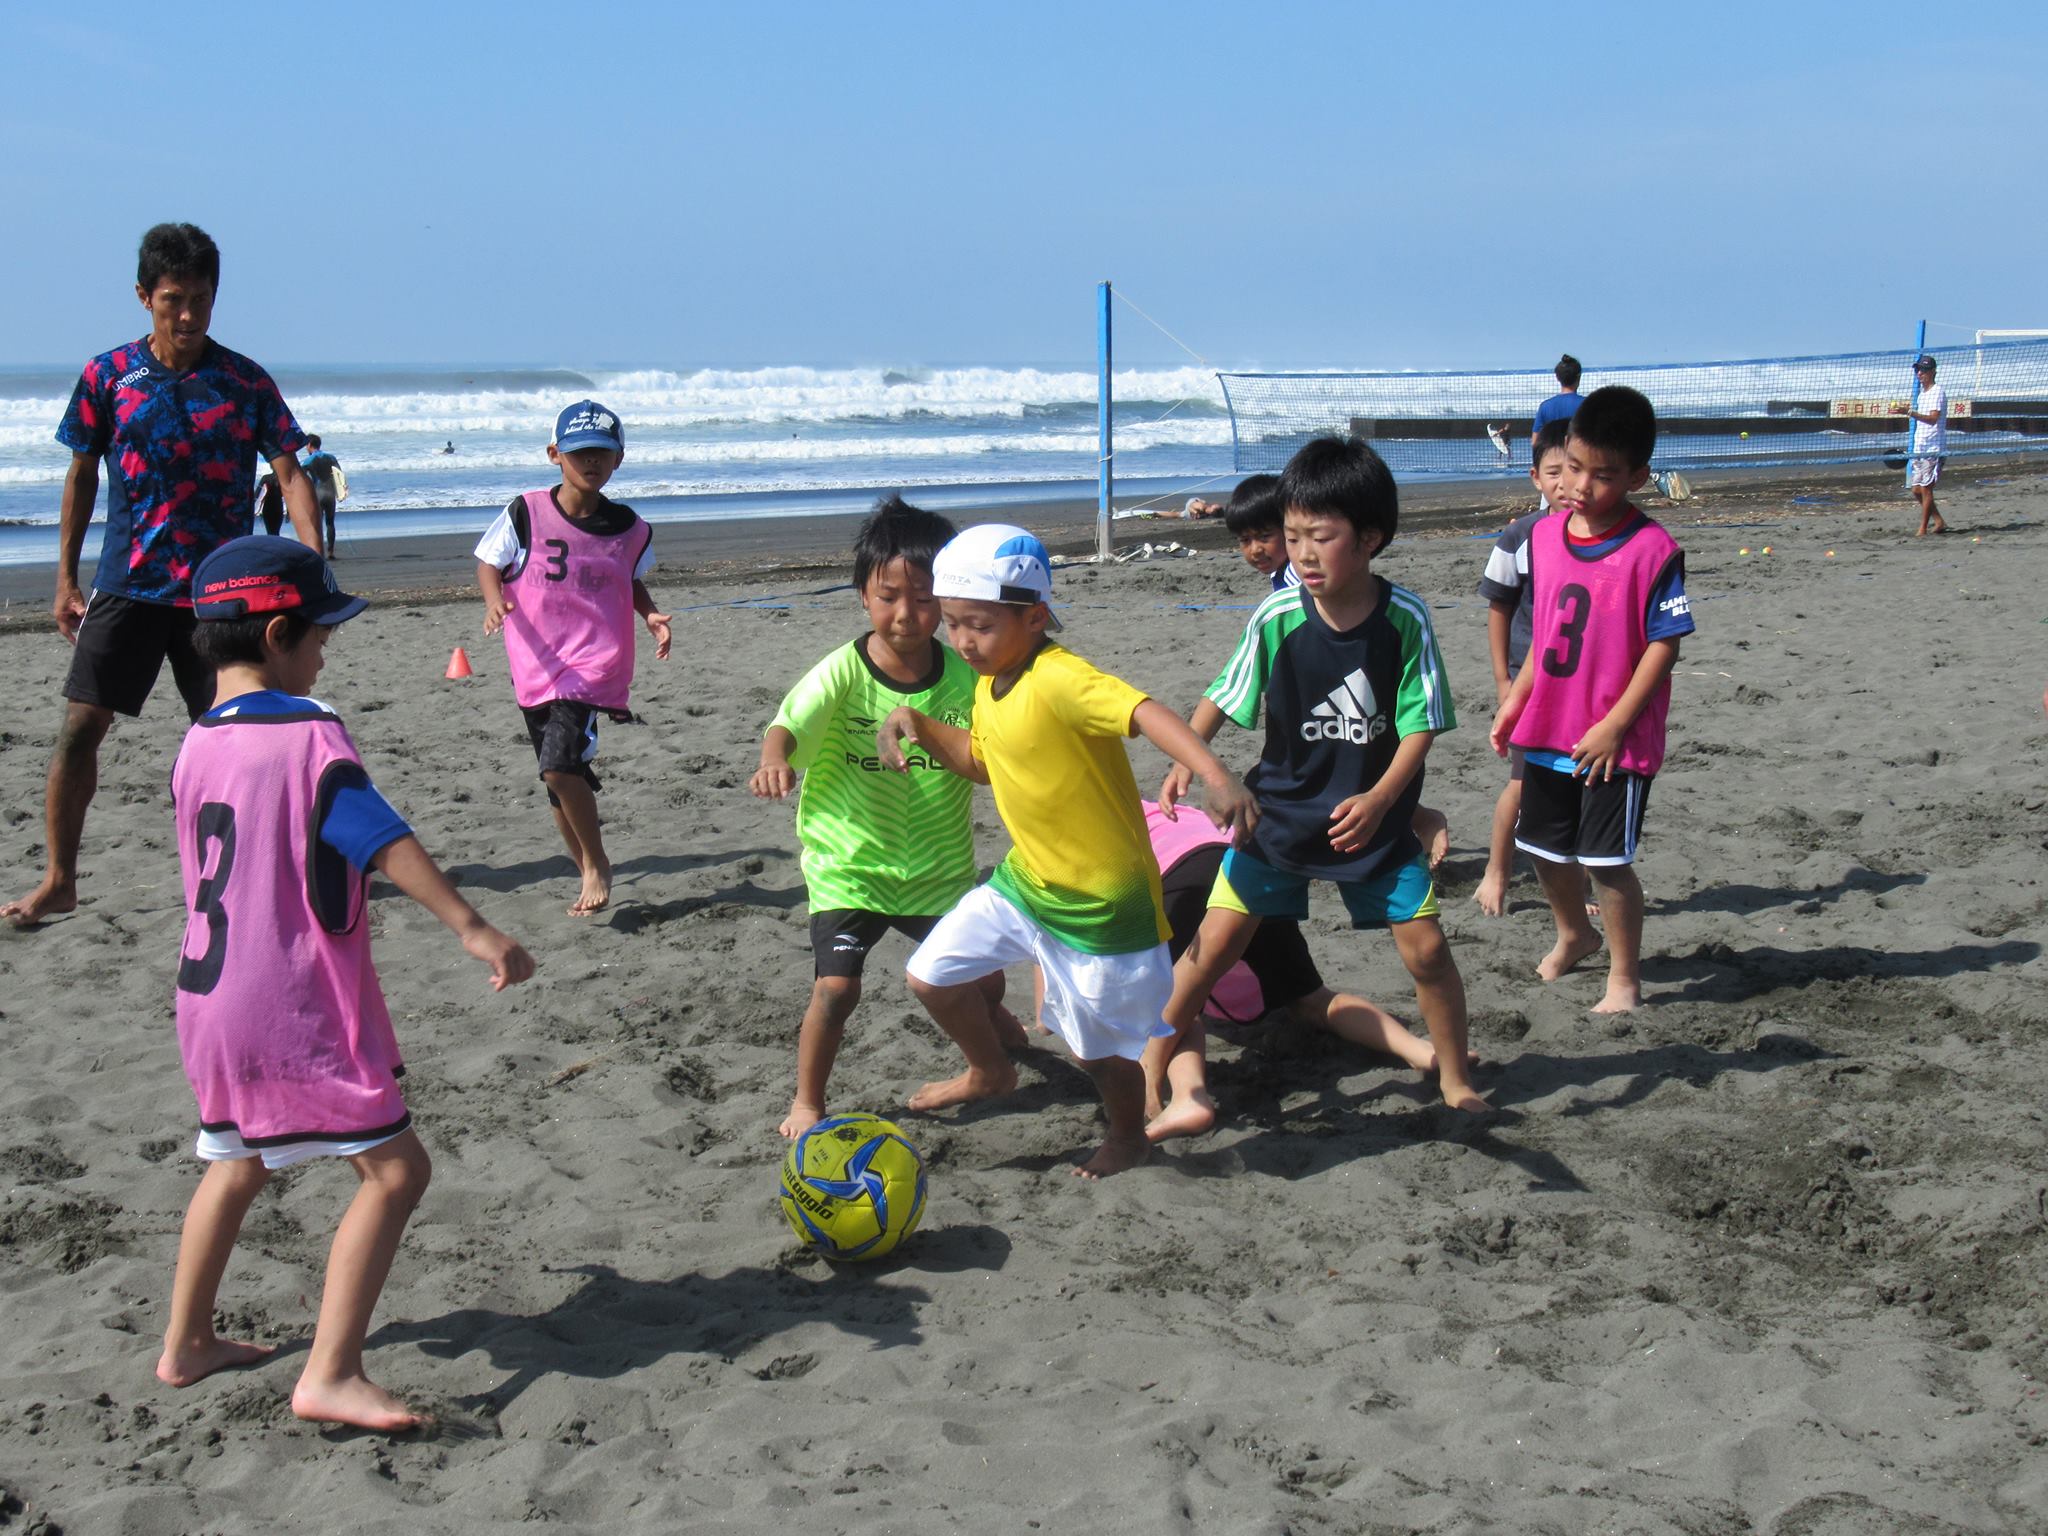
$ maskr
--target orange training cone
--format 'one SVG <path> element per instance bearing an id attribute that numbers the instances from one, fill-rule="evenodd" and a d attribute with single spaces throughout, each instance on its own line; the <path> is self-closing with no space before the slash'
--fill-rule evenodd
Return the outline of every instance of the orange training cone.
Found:
<path id="1" fill-rule="evenodd" d="M 472 668 L 464 648 L 458 646 L 454 650 L 444 676 L 448 680 L 461 680 L 472 677 Z"/>

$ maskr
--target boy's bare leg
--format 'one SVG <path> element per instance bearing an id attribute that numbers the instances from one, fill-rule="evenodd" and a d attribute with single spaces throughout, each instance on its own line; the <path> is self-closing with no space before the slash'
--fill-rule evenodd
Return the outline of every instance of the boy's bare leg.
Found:
<path id="1" fill-rule="evenodd" d="M 1939 534 L 1946 531 L 1947 526 L 1936 508 L 1933 486 L 1917 486 L 1912 488 L 1921 513 L 1921 520 L 1916 536 L 1924 536 L 1931 532 Z"/>
<path id="2" fill-rule="evenodd" d="M 1467 1001 L 1462 979 L 1440 925 L 1433 916 L 1390 925 L 1396 947 L 1415 984 L 1418 1005 L 1434 1049 L 1440 1091 L 1447 1106 L 1464 1112 L 1481 1113 L 1491 1108 L 1471 1084 L 1467 1029 Z"/>
<path id="3" fill-rule="evenodd" d="M 1213 1126 L 1217 1113 L 1206 1087 L 1205 1036 L 1191 1033 L 1215 985 L 1242 956 L 1257 930 L 1259 919 L 1223 907 L 1209 907 L 1194 937 L 1175 964 L 1173 992 L 1162 1018 L 1175 1033 L 1149 1041 L 1143 1059 L 1148 1138 L 1157 1141 L 1171 1136 L 1201 1134 Z M 1170 1108 L 1166 1096 L 1169 1088 L 1173 1095 Z"/>
<path id="4" fill-rule="evenodd" d="M 77 864 L 84 822 L 98 784 L 97 753 L 115 719 L 111 709 L 70 701 L 55 744 L 46 777 L 46 873 L 38 886 L 25 896 L 0 907 L 0 915 L 17 927 L 30 927 L 49 917 L 76 910 Z"/>
<path id="5" fill-rule="evenodd" d="M 415 1133 L 409 1130 L 370 1151 L 348 1159 L 362 1181 L 338 1229 L 330 1252 L 320 1314 L 308 1359 L 292 1395 L 292 1409 L 299 1418 L 389 1432 L 408 1430 L 420 1426 L 423 1418 L 365 1376 L 362 1352 L 368 1326 L 409 1218 L 429 1184 L 432 1163 Z"/>
<path id="6" fill-rule="evenodd" d="M 1587 881 L 1583 872 L 1577 863 L 1561 863 L 1538 857 L 1535 861 L 1538 877 L 1552 913 L 1558 937 L 1553 948 L 1539 963 L 1536 974 L 1544 981 L 1555 981 L 1601 947 L 1601 934 L 1590 922 L 1586 908 Z"/>
<path id="7" fill-rule="evenodd" d="M 908 987 L 967 1059 L 967 1070 L 952 1079 L 927 1083 L 906 1101 L 912 1110 L 933 1110 L 1007 1093 L 1016 1086 L 1017 1074 L 996 1032 L 982 987 L 983 979 L 941 987 L 907 975 Z"/>
<path id="8" fill-rule="evenodd" d="M 1598 1013 L 1627 1012 L 1641 1003 L 1640 950 L 1643 915 L 1643 894 L 1638 878 L 1630 865 L 1598 867 L 1590 872 L 1599 894 L 1610 955 L 1609 979 L 1605 996 L 1591 1011 Z"/>
<path id="9" fill-rule="evenodd" d="M 210 1162 L 188 1207 L 181 1240 L 163 1352 L 155 1369 L 158 1378 L 175 1387 L 188 1386 L 217 1370 L 258 1362 L 272 1353 L 274 1346 L 220 1339 L 214 1331 L 213 1316 L 219 1285 L 249 1206 L 268 1181 L 268 1173 L 258 1157 Z"/>
<path id="10" fill-rule="evenodd" d="M 798 1137 L 826 1115 L 826 1087 L 843 1038 L 844 1027 L 858 1003 L 862 985 L 859 977 L 821 976 L 815 979 L 812 995 L 801 1024 L 798 1046 L 796 1090 L 788 1112 L 778 1131 L 785 1139 Z"/>
<path id="11" fill-rule="evenodd" d="M 991 1021 L 999 1040 L 1006 1049 L 1021 1049 L 1028 1044 L 1028 1032 L 1024 1024 L 1004 1004 L 1007 986 L 1005 972 L 997 971 L 983 978 L 977 983 L 988 1006 Z M 1036 1001 L 1042 1006 L 1042 993 Z"/>
<path id="12" fill-rule="evenodd" d="M 1144 1072 L 1137 1062 L 1118 1057 L 1079 1062 L 1093 1079 L 1102 1098 L 1108 1122 L 1108 1134 L 1092 1156 L 1073 1170 L 1076 1176 L 1091 1180 L 1107 1177 L 1142 1163 L 1149 1153 L 1144 1116 Z"/>
<path id="13" fill-rule="evenodd" d="M 558 802 L 558 823 L 564 827 L 564 838 L 579 866 L 582 881 L 578 899 L 567 908 L 569 915 L 592 915 L 609 904 L 612 871 L 602 841 L 595 797 L 587 781 L 578 774 L 551 772 L 543 776 Z"/>
<path id="14" fill-rule="evenodd" d="M 1512 779 L 1503 789 L 1496 802 L 1492 818 L 1487 866 L 1473 898 L 1484 914 L 1497 917 L 1504 913 L 1513 871 L 1514 835 L 1521 799 L 1521 783 Z"/>

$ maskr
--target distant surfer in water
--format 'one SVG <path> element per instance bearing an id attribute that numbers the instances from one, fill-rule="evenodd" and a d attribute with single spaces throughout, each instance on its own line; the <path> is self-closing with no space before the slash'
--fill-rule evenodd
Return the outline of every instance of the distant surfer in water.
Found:
<path id="1" fill-rule="evenodd" d="M 444 455 L 452 455 L 456 451 L 451 439 L 444 444 L 444 448 L 440 452 Z"/>

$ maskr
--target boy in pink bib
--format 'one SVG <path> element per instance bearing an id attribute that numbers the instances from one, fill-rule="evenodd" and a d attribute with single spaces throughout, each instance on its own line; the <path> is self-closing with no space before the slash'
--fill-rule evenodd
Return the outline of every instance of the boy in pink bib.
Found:
<path id="1" fill-rule="evenodd" d="M 610 900 L 611 867 L 601 836 L 594 793 L 602 786 L 589 765 L 597 750 L 597 716 L 626 720 L 634 663 L 634 614 L 641 615 L 657 643 L 657 659 L 666 659 L 670 648 L 670 616 L 657 612 L 643 581 L 654 565 L 649 527 L 629 507 L 608 500 L 602 490 L 624 458 L 623 429 L 618 417 L 594 401 L 584 399 L 560 412 L 547 456 L 562 471 L 561 485 L 515 497 L 475 547 L 487 636 L 503 630 L 516 699 L 525 717 L 556 824 L 580 876 L 579 896 L 566 910 L 579 917 L 601 911 Z"/>
<path id="2" fill-rule="evenodd" d="M 1572 418 L 1553 512 L 1530 531 L 1528 547 L 1534 633 L 1526 659 L 1496 718 L 1490 737 L 1497 753 L 1520 750 L 1526 763 L 1515 845 L 1533 855 L 1556 924 L 1557 942 L 1537 968 L 1542 980 L 1555 980 L 1600 948 L 1603 939 L 1588 918 L 1578 866 L 1584 866 L 1597 891 L 1610 954 L 1609 985 L 1594 1012 L 1628 1012 L 1640 1004 L 1641 886 L 1632 869 L 1652 778 L 1663 762 L 1671 677 L 1682 636 L 1693 632 L 1682 552 L 1669 534 L 1632 505 L 1628 496 L 1647 481 L 1655 436 L 1654 408 L 1639 392 L 1615 385 L 1589 395 Z"/>
<path id="3" fill-rule="evenodd" d="M 174 767 L 173 786 L 188 922 L 176 978 L 180 1052 L 200 1110 L 197 1155 L 208 1164 L 183 1229 L 159 1378 L 182 1388 L 219 1369 L 261 1361 L 272 1347 L 219 1338 L 212 1327 L 217 1290 L 247 1210 L 274 1170 L 321 1154 L 348 1158 L 361 1183 L 333 1244 L 315 1337 L 291 1401 L 299 1417 L 389 1431 L 416 1428 L 420 1417 L 365 1376 L 362 1355 L 367 1327 L 402 1234 L 432 1172 L 397 1085 L 403 1065 L 371 957 L 364 903 L 372 867 L 447 924 L 502 988 L 531 976 L 532 961 L 517 943 L 485 922 L 457 893 L 368 778 L 347 731 L 329 708 L 309 697 L 333 627 L 363 611 L 365 600 L 339 592 L 321 555 L 292 540 L 261 536 L 230 541 L 201 562 L 193 578 L 196 650 L 218 671 L 214 707 L 192 726 Z"/>

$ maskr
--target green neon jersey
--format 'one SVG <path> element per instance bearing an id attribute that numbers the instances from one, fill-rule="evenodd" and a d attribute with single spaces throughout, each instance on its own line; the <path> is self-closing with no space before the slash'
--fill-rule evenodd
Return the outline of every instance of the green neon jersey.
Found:
<path id="1" fill-rule="evenodd" d="M 790 763 L 804 774 L 797 815 L 802 867 L 812 911 L 863 910 L 898 916 L 943 915 L 977 882 L 969 804 L 974 787 L 906 742 L 907 773 L 884 768 L 876 753 L 876 731 L 889 711 L 905 704 L 942 723 L 967 728 L 971 721 L 976 675 L 951 649 L 933 641 L 934 665 L 915 684 L 903 685 L 884 676 L 867 657 L 868 646 L 879 643 L 871 633 L 829 654 L 788 693 L 772 724 L 790 732 L 797 744 Z"/>

